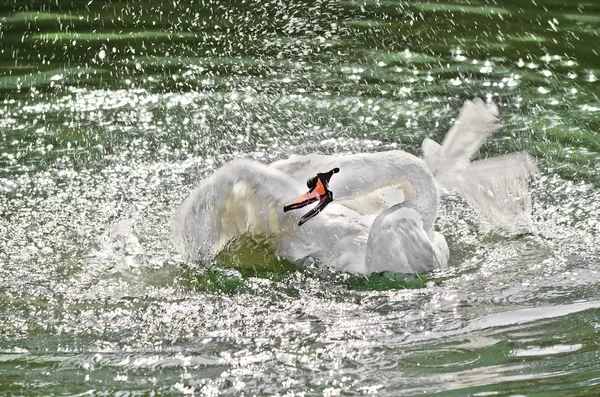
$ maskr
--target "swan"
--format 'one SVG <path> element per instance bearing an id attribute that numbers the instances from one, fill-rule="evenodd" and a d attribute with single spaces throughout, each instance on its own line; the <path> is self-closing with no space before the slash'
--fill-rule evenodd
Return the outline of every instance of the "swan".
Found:
<path id="1" fill-rule="evenodd" d="M 216 254 L 233 239 L 245 234 L 270 236 L 277 254 L 291 261 L 299 261 L 309 257 L 343 272 L 366 274 L 387 271 L 398 273 L 417 273 L 445 267 L 450 256 L 445 237 L 434 229 L 441 189 L 455 190 L 473 206 L 481 218 L 499 227 L 530 226 L 528 180 L 537 170 L 535 162 L 527 153 L 514 153 L 482 160 L 470 161 L 486 140 L 500 127 L 497 106 L 476 98 L 465 102 L 455 122 L 440 145 L 427 137 L 422 144 L 423 158 L 398 150 L 340 156 L 316 154 L 296 155 L 268 164 L 246 159 L 236 159 L 225 164 L 198 185 L 178 208 L 172 226 L 173 241 L 185 258 L 194 261 Z M 300 226 L 299 221 L 307 209 L 283 212 L 284 205 L 305 193 L 304 182 L 318 173 L 335 168 L 338 172 L 332 176 L 328 186 L 335 199 L 316 216 Z"/>

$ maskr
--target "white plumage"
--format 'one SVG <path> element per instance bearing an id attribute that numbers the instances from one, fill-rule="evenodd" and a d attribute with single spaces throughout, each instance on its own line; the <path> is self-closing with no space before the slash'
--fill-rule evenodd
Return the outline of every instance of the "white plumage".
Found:
<path id="1" fill-rule="evenodd" d="M 365 274 L 384 271 L 415 273 L 445 266 L 448 261 L 449 251 L 444 237 L 433 229 L 438 207 L 438 184 L 457 191 L 474 207 L 488 224 L 506 228 L 530 226 L 528 214 L 530 201 L 526 181 L 536 170 L 535 162 L 526 154 L 518 153 L 470 163 L 480 146 L 499 128 L 497 107 L 477 99 L 466 102 L 457 119 L 440 146 L 427 138 L 423 143 L 424 160 L 402 151 L 356 154 L 344 156 L 298 155 L 267 165 L 251 160 L 235 160 L 224 165 L 195 189 L 180 207 L 173 225 L 174 242 L 190 261 L 218 253 L 231 239 L 244 234 L 260 234 L 272 236 L 277 253 L 295 262 L 309 256 L 341 271 Z M 310 177 L 336 167 L 341 169 L 328 184 L 335 200 L 321 213 L 302 226 L 297 226 L 298 220 L 307 209 L 283 213 L 283 205 L 297 197 L 306 190 L 304 183 Z"/>

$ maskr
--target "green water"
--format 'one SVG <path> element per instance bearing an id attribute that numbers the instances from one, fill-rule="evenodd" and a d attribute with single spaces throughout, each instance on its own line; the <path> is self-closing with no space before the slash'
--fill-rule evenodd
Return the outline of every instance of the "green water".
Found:
<path id="1" fill-rule="evenodd" d="M 24 1 L 10 0 L 0 5 L 0 395 L 288 395 L 592 396 L 600 394 L 600 99 L 600 4 L 593 1 L 310 1 L 198 1 Z M 455 195 L 444 196 L 437 228 L 447 237 L 451 251 L 450 269 L 412 277 L 387 274 L 362 277 L 336 273 L 318 264 L 294 264 L 276 259 L 262 240 L 241 242 L 209 263 L 183 263 L 169 240 L 171 215 L 196 184 L 227 160 L 242 156 L 268 162 L 296 153 L 349 153 L 400 148 L 417 154 L 424 136 L 440 141 L 464 100 L 478 95 L 498 102 L 504 129 L 480 152 L 482 157 L 523 149 L 537 157 L 542 174 L 533 184 L 535 234 L 508 238 L 482 233 L 474 213 Z"/>

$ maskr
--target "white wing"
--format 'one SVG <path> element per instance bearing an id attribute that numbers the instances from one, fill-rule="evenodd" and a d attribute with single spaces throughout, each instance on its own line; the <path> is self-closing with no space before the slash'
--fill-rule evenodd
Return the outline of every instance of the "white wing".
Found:
<path id="1" fill-rule="evenodd" d="M 368 240 L 365 261 L 367 265 L 366 273 L 387 271 L 403 273 L 419 273 L 444 266 L 447 262 L 449 255 L 448 247 L 444 238 L 441 234 L 434 232 L 431 240 L 423 227 L 423 223 L 419 214 L 411 208 L 404 208 L 400 205 L 389 209 L 380 215 L 373 224 Z"/>
<path id="2" fill-rule="evenodd" d="M 298 222 L 298 215 L 294 212 L 283 213 L 283 205 L 299 196 L 303 192 L 300 184 L 288 176 L 263 164 L 249 160 L 235 160 L 224 165 L 210 177 L 204 180 L 200 184 L 181 205 L 174 219 L 172 232 L 174 242 L 180 251 L 189 259 L 194 260 L 208 254 L 217 253 L 231 238 L 247 233 L 257 234 L 278 235 L 282 240 L 295 229 Z"/>
<path id="3" fill-rule="evenodd" d="M 498 110 L 495 104 L 486 104 L 478 97 L 471 101 L 466 101 L 457 119 L 440 145 L 429 139 L 425 139 L 422 146 L 425 161 L 432 171 L 438 182 L 448 189 L 457 191 L 478 213 L 483 221 L 493 228 L 513 232 L 531 231 L 532 223 L 530 219 L 531 200 L 528 188 L 529 178 L 537 173 L 536 161 L 525 152 L 515 153 L 472 162 L 469 161 L 490 136 L 500 127 L 498 120 Z"/>
<path id="4" fill-rule="evenodd" d="M 436 177 L 440 177 L 445 173 L 449 173 L 466 168 L 468 162 L 485 142 L 500 127 L 498 109 L 494 103 L 487 104 L 479 98 L 466 100 L 455 122 L 446 135 L 441 146 L 430 139 L 424 139 L 422 147 L 425 161 Z"/>
<path id="5" fill-rule="evenodd" d="M 456 190 L 477 212 L 484 222 L 492 228 L 499 229 L 512 233 L 530 232 L 533 228 L 530 216 L 531 212 L 531 198 L 528 186 L 530 178 L 538 174 L 537 166 L 534 158 L 525 152 L 518 152 L 472 162 L 466 170 L 456 174 L 452 178 L 447 177 L 444 183 L 446 187 Z"/>
<path id="6" fill-rule="evenodd" d="M 335 159 L 341 156 L 337 156 L 314 154 L 300 155 L 292 154 L 289 158 L 280 160 L 269 164 L 269 167 L 276 169 L 286 174 L 303 183 L 309 178 L 315 176 L 316 173 L 330 171 L 323 169 Z"/>

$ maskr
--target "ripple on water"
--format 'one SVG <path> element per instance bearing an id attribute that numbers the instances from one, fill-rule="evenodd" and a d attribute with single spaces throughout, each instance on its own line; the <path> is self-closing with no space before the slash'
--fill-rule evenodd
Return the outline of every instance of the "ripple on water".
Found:
<path id="1" fill-rule="evenodd" d="M 186 373 L 180 387 L 234 392 L 246 388 L 267 392 L 331 389 L 350 392 L 381 389 L 376 373 L 405 373 L 404 380 L 387 380 L 384 386 L 436 392 L 448 388 L 482 387 L 502 382 L 562 376 L 563 372 L 510 363 L 510 357 L 582 356 L 588 364 L 590 340 L 578 341 L 574 336 L 556 332 L 562 340 L 547 345 L 546 330 L 522 333 L 523 343 L 518 345 L 501 332 L 512 327 L 523 332 L 521 321 L 561 323 L 555 318 L 595 308 L 584 304 L 563 310 L 558 305 L 534 312 L 510 312 L 513 308 L 594 297 L 599 275 L 595 269 L 597 224 L 577 221 L 584 214 L 595 216 L 597 191 L 587 185 L 547 177 L 534 191 L 537 234 L 511 239 L 480 235 L 474 213 L 453 196 L 446 198 L 439 224 L 456 247 L 457 268 L 435 273 L 419 289 L 381 290 L 348 289 L 343 277 L 324 274 L 319 269 L 299 269 L 278 280 L 243 278 L 244 292 L 228 294 L 191 290 L 176 281 L 183 277 L 181 265 L 167 239 L 170 213 L 186 189 L 181 187 L 185 171 L 202 164 L 201 160 L 169 163 L 138 162 L 105 167 L 103 173 L 50 171 L 31 175 L 18 189 L 37 189 L 10 202 L 12 216 L 2 222 L 12 236 L 1 272 L 12 298 L 3 302 L 8 316 L 4 333 L 15 350 L 4 354 L 4 364 L 57 366 L 67 375 L 78 369 L 93 379 L 146 384 L 145 370 L 155 373 L 157 385 L 171 391 L 173 380 Z M 589 334 L 589 322 L 581 321 L 582 334 Z M 84 375 L 72 384 L 84 386 Z M 40 349 L 60 352 L 45 355 Z"/>

